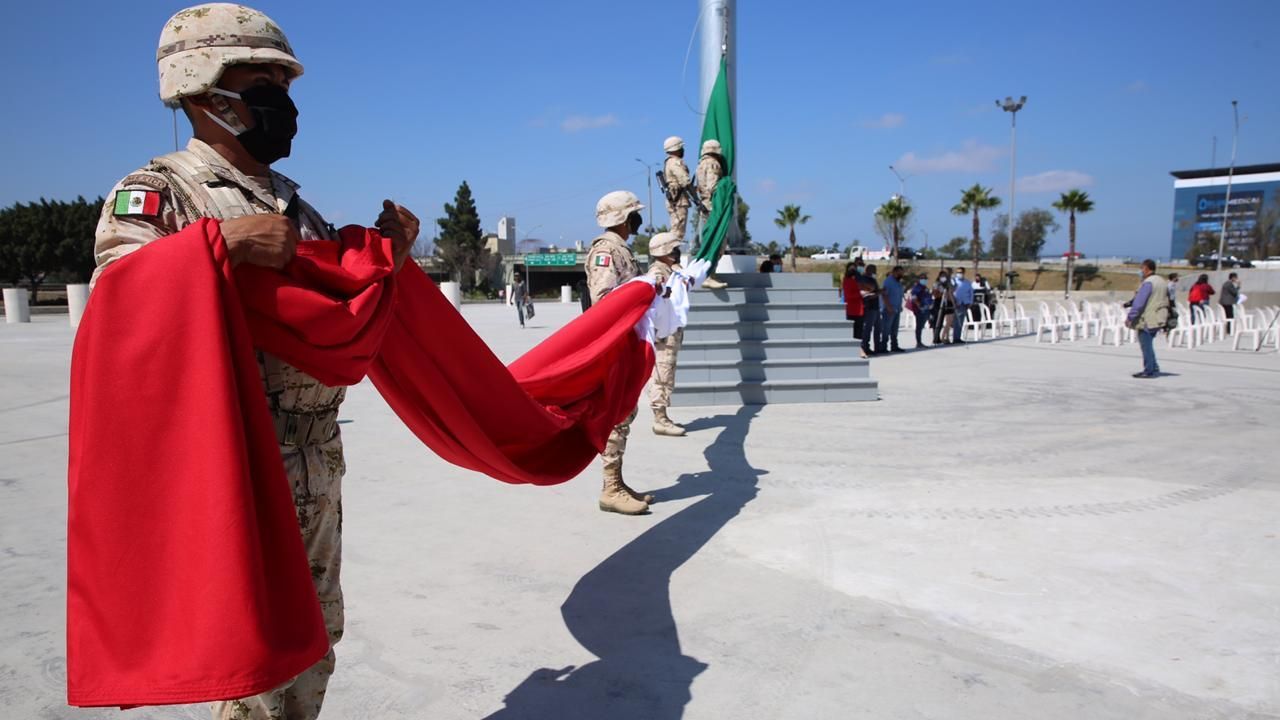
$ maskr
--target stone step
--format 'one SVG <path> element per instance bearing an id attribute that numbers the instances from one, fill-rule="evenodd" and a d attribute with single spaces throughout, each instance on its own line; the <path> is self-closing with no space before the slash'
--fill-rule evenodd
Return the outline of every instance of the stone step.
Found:
<path id="1" fill-rule="evenodd" d="M 689 325 L 712 322 L 761 321 L 831 321 L 844 319 L 844 304 L 837 302 L 770 303 L 753 303 L 747 302 L 737 303 L 725 302 L 717 305 L 691 305 L 689 312 Z"/>
<path id="2" fill-rule="evenodd" d="M 694 292 L 690 294 L 691 305 L 698 306 L 746 303 L 813 303 L 838 302 L 839 294 L 837 289 L 828 287 L 816 288 L 731 288 L 714 292 Z"/>
<path id="3" fill-rule="evenodd" d="M 783 288 L 788 289 L 825 288 L 829 289 L 834 287 L 834 279 L 829 273 L 784 273 L 728 273 L 716 276 L 731 288 Z M 699 289 L 694 293 L 723 293 L 727 290 L 715 290 Z"/>
<path id="4" fill-rule="evenodd" d="M 753 340 L 710 341 L 685 341 L 681 347 L 678 362 L 810 359 L 859 359 L 860 344 L 851 337 L 845 339 Z"/>
<path id="5" fill-rule="evenodd" d="M 734 383 L 740 381 L 790 380 L 831 380 L 870 379 L 869 361 L 861 358 L 848 359 L 842 358 L 818 359 L 764 360 L 689 361 L 680 356 L 676 371 L 676 387 L 689 383 Z"/>
<path id="6" fill-rule="evenodd" d="M 724 406 L 793 403 L 845 402 L 879 400 L 877 382 L 871 378 L 860 379 L 828 380 L 788 380 L 742 381 L 734 383 L 717 383 L 713 382 L 677 384 L 671 396 L 671 406 L 680 407 L 710 405 Z"/>
<path id="7" fill-rule="evenodd" d="M 840 320 L 702 322 L 686 327 L 684 338 L 686 342 L 707 341 L 767 340 L 832 339 L 852 338 L 852 322 Z"/>

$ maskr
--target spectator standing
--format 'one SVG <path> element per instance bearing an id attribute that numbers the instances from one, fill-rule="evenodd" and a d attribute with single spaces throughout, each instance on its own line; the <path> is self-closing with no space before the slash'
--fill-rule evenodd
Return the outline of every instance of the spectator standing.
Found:
<path id="1" fill-rule="evenodd" d="M 1177 285 L 1179 277 L 1178 273 L 1175 272 L 1168 275 L 1168 294 L 1171 307 L 1173 307 L 1176 301 Z"/>
<path id="2" fill-rule="evenodd" d="M 512 291 L 512 299 L 517 309 L 517 313 L 520 325 L 523 329 L 525 326 L 525 317 L 524 308 L 527 297 L 527 293 L 525 283 L 523 277 L 518 277 Z"/>
<path id="3" fill-rule="evenodd" d="M 1208 274 L 1201 274 L 1189 291 L 1188 301 L 1191 306 L 1203 309 L 1207 308 L 1211 297 L 1215 292 L 1209 282 Z"/>
<path id="4" fill-rule="evenodd" d="M 952 329 L 953 333 L 953 344 L 964 344 L 962 337 L 963 326 L 968 314 L 969 307 L 973 304 L 974 292 L 972 283 L 966 279 L 963 268 L 959 268 L 956 272 L 954 287 L 954 300 L 955 306 Z"/>
<path id="5" fill-rule="evenodd" d="M 881 323 L 880 296 L 880 289 L 876 274 L 876 266 L 868 265 L 859 275 L 858 280 L 863 302 L 864 312 L 862 347 L 864 354 L 869 355 L 883 354 L 885 350 L 884 345 L 884 335 Z"/>
<path id="6" fill-rule="evenodd" d="M 916 349 L 922 348 L 922 333 L 926 322 L 931 322 L 933 301 L 933 296 L 927 284 L 927 277 L 921 274 L 909 290 L 910 308 L 915 317 L 915 333 Z"/>
<path id="7" fill-rule="evenodd" d="M 936 279 L 932 294 L 934 302 L 933 345 L 949 343 L 949 323 L 953 316 L 954 310 L 954 302 L 953 289 L 948 272 L 944 271 L 939 273 Z"/>
<path id="8" fill-rule="evenodd" d="M 1240 301 L 1240 286 L 1237 272 L 1230 273 L 1226 282 L 1222 286 L 1220 296 L 1220 303 L 1223 307 L 1227 319 L 1226 328 L 1227 334 L 1231 334 L 1233 330 L 1235 312 L 1236 306 Z"/>
<path id="9" fill-rule="evenodd" d="M 1126 327 L 1136 330 L 1143 357 L 1143 370 L 1132 375 L 1136 378 L 1155 378 L 1161 373 L 1154 352 L 1154 339 L 1160 330 L 1165 328 L 1168 321 L 1169 305 L 1167 281 L 1155 273 L 1156 267 L 1154 260 L 1148 259 L 1143 261 L 1142 267 L 1143 281 L 1133 299 L 1126 320 Z"/>
<path id="10" fill-rule="evenodd" d="M 842 280 L 842 293 L 845 305 L 846 318 L 852 322 L 853 332 L 853 337 L 859 340 L 863 339 L 864 309 L 862 295 L 858 279 L 858 267 L 855 263 L 851 262 L 846 265 L 844 276 Z M 866 358 L 865 344 L 860 350 L 861 357 Z"/>
<path id="11" fill-rule="evenodd" d="M 898 337 L 905 292 L 902 282 L 904 271 L 901 266 L 895 266 L 890 272 L 883 283 L 882 296 L 882 310 L 884 331 L 887 341 L 888 351 L 897 353 L 904 352 L 899 345 Z"/>

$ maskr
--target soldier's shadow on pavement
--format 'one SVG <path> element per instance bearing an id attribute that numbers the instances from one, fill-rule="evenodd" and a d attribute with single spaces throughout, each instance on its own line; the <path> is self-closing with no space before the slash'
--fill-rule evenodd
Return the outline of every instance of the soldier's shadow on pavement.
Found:
<path id="1" fill-rule="evenodd" d="M 487 720 L 678 720 L 691 697 L 692 682 L 708 666 L 682 652 L 668 589 L 672 575 L 757 495 L 758 477 L 766 472 L 749 466 L 743 444 L 760 406 L 744 406 L 733 415 L 719 415 L 688 424 L 689 430 L 724 427 L 704 452 L 710 471 L 681 475 L 671 487 L 654 492 L 661 510 L 670 501 L 703 495 L 702 500 L 663 520 L 604 560 L 578 581 L 560 610 L 572 637 L 600 659 L 581 667 L 539 668 L 505 697 L 505 707 L 489 716 Z"/>

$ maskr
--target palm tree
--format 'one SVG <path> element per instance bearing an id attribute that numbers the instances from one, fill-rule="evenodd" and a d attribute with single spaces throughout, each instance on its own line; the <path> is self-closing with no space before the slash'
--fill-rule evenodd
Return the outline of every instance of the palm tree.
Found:
<path id="1" fill-rule="evenodd" d="M 1089 198 L 1088 193 L 1076 188 L 1062 194 L 1059 200 L 1052 204 L 1054 208 L 1069 215 L 1069 249 L 1067 259 L 1067 272 L 1065 297 L 1070 298 L 1074 270 L 1076 247 L 1076 214 L 1090 212 L 1094 207 L 1094 202 Z"/>
<path id="2" fill-rule="evenodd" d="M 978 183 L 962 191 L 962 200 L 950 209 L 953 214 L 963 216 L 972 213 L 972 232 L 971 249 L 973 256 L 973 269 L 975 276 L 978 271 L 982 247 L 980 231 L 979 211 L 993 209 L 1001 205 L 1001 200 L 992 194 L 992 189 L 983 187 Z"/>
<path id="3" fill-rule="evenodd" d="M 798 224 L 804 224 L 812 218 L 808 215 L 803 214 L 799 205 L 786 205 L 785 207 L 777 211 L 778 215 L 774 221 L 777 227 L 789 230 L 789 237 L 791 257 L 791 266 L 793 272 L 796 268 L 796 239 L 794 227 Z"/>
<path id="4" fill-rule="evenodd" d="M 876 210 L 876 214 L 890 225 L 892 238 L 892 256 L 893 264 L 897 265 L 901 235 L 901 229 L 913 209 L 900 195 L 894 195 L 891 199 L 882 205 Z"/>

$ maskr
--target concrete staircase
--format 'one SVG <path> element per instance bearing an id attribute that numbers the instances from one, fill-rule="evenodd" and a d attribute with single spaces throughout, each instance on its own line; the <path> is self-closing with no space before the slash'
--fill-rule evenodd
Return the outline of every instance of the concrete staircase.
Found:
<path id="1" fill-rule="evenodd" d="M 677 363 L 676 386 L 671 399 L 672 406 L 831 402 L 878 400 L 878 384 L 870 376 L 868 361 L 859 358 L 859 348 L 829 275 L 816 273 L 722 274 L 721 279 L 731 286 L 722 290 L 700 290 L 693 292 L 688 325 Z"/>

